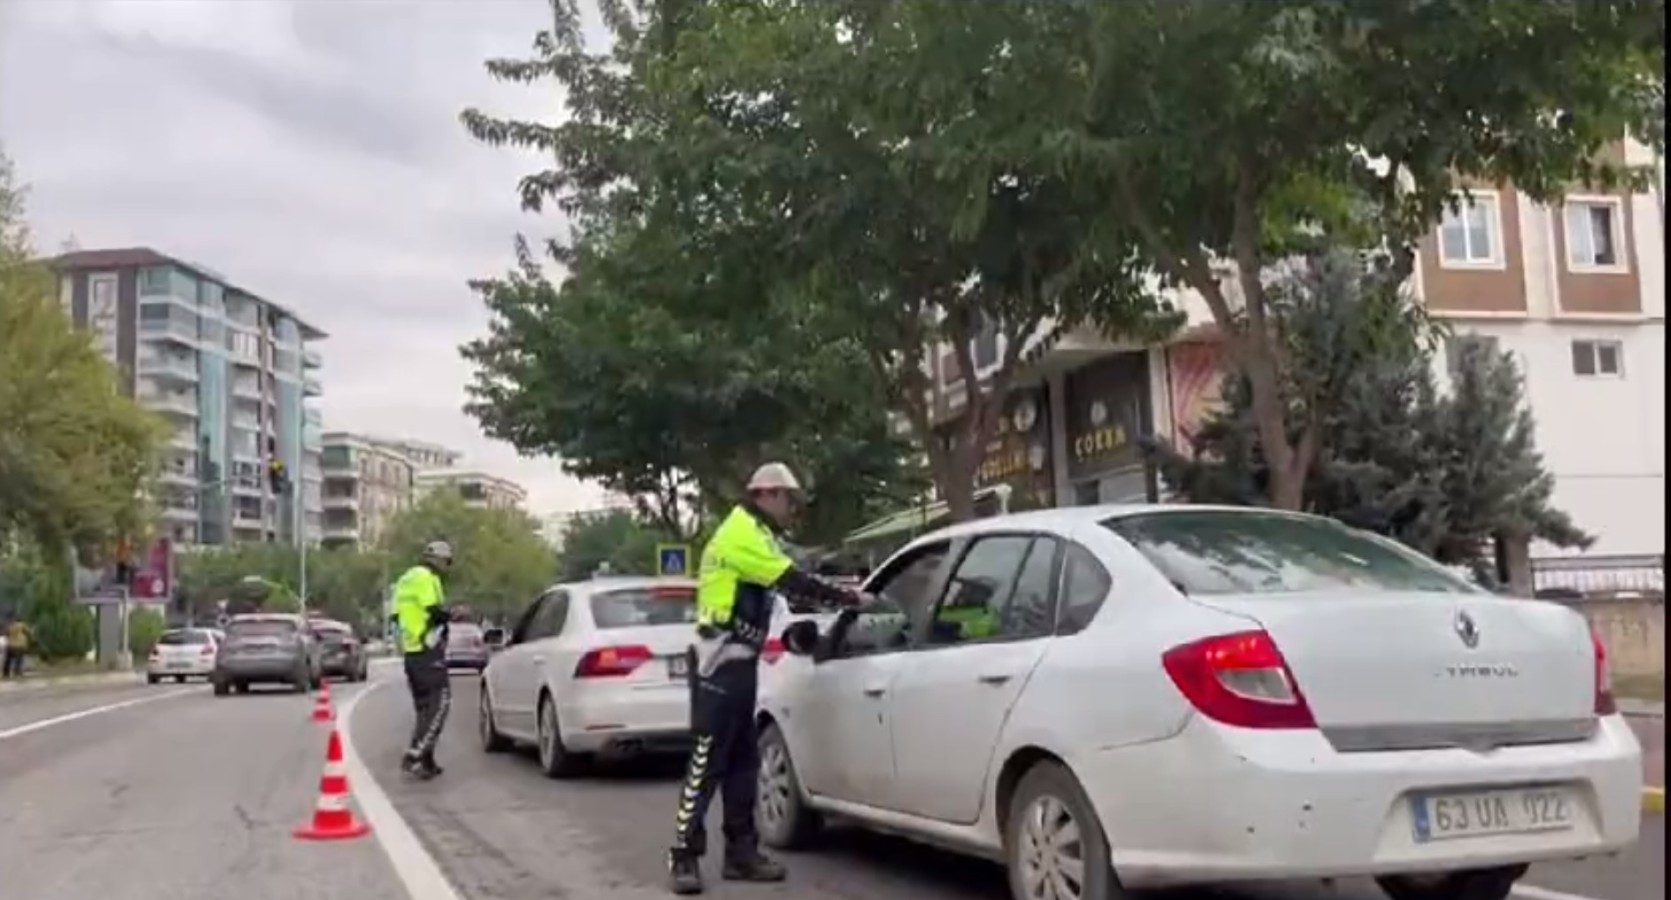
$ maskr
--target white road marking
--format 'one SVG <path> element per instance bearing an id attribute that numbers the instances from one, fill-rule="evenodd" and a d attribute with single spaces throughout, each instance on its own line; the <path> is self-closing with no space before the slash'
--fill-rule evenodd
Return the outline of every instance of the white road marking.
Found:
<path id="1" fill-rule="evenodd" d="M 1510 896 L 1522 898 L 1526 900 L 1599 900 L 1594 898 L 1540 888 L 1528 885 L 1517 885 Z"/>
<path id="2" fill-rule="evenodd" d="M 356 752 L 351 734 L 352 716 L 360 701 L 387 683 L 387 679 L 377 679 L 370 682 L 346 701 L 338 711 L 338 726 L 353 795 L 411 900 L 461 900 L 461 896 L 447 880 L 438 863 L 423 845 L 381 788 L 373 774 Z"/>
<path id="3" fill-rule="evenodd" d="M 77 711 L 20 725 L 0 732 L 0 741 L 17 737 L 50 727 L 105 713 L 182 695 L 201 690 L 200 688 L 181 688 L 175 690 L 146 695 L 141 697 Z"/>

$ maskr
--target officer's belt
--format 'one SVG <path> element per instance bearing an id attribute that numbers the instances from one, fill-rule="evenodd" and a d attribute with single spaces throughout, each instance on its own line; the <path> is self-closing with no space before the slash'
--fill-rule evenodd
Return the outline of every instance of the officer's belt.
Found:
<path id="1" fill-rule="evenodd" d="M 728 626 L 698 626 L 699 641 L 694 646 L 697 658 L 696 673 L 701 678 L 711 677 L 722 664 L 735 661 L 752 661 L 758 659 L 766 636 L 763 630 L 741 622 L 733 622 Z"/>

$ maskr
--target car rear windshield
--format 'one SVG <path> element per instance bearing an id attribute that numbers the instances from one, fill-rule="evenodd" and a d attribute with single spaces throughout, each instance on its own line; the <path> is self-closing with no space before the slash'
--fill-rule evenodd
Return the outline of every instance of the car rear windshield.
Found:
<path id="1" fill-rule="evenodd" d="M 1346 589 L 1454 593 L 1474 593 L 1475 589 L 1430 560 L 1385 540 L 1326 519 L 1277 513 L 1205 511 L 1172 511 L 1114 518 L 1101 523 L 1134 547 L 1181 590 L 1192 595 L 1279 594 Z"/>
<path id="2" fill-rule="evenodd" d="M 480 639 L 482 635 L 482 629 L 474 624 L 454 623 L 448 626 L 448 643 L 464 643 Z"/>
<path id="3" fill-rule="evenodd" d="M 315 635 L 320 639 L 329 642 L 341 642 L 352 637 L 351 629 L 341 626 L 315 626 L 313 630 Z"/>
<path id="4" fill-rule="evenodd" d="M 695 624 L 696 618 L 695 589 L 686 587 L 642 588 L 611 591 L 594 595 L 591 599 L 591 608 L 595 626 L 600 629 L 609 629 L 661 625 Z"/>
<path id="5" fill-rule="evenodd" d="M 158 645 L 173 646 L 181 646 L 204 645 L 209 643 L 209 636 L 204 632 L 195 630 L 167 631 L 157 641 Z"/>
<path id="6" fill-rule="evenodd" d="M 259 637 L 283 637 L 293 635 L 296 631 L 295 623 L 279 620 L 256 620 L 230 623 L 227 630 L 230 637 L 236 638 Z"/>

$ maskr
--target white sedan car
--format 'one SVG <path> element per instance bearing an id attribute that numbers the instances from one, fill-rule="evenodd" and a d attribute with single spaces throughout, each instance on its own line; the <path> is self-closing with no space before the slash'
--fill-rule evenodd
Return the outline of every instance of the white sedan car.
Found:
<path id="1" fill-rule="evenodd" d="M 1016 900 L 1112 900 L 1127 888 L 1373 875 L 1394 900 L 1486 900 L 1505 897 L 1531 862 L 1610 854 L 1634 842 L 1639 829 L 1640 749 L 1612 699 L 1604 651 L 1578 614 L 1559 605 L 1487 594 L 1388 540 L 1321 518 L 1263 510 L 1193 506 L 1129 506 L 1061 509 L 978 520 L 919 538 L 891 559 L 866 585 L 891 611 L 844 616 L 812 641 L 802 622 L 783 634 L 791 655 L 775 663 L 762 697 L 760 824 L 768 844 L 799 845 L 829 816 L 1003 861 Z"/>
<path id="2" fill-rule="evenodd" d="M 551 777 L 569 776 L 590 756 L 681 750 L 689 746 L 689 691 L 687 651 L 696 641 L 695 582 L 687 579 L 615 577 L 555 586 L 535 601 L 514 626 L 503 649 L 493 655 L 483 671 L 479 725 L 482 745 L 489 752 L 500 752 L 519 742 L 536 745 L 541 768 Z"/>
<path id="3" fill-rule="evenodd" d="M 188 678 L 207 678 L 213 673 L 218 647 L 224 640 L 224 633 L 217 630 L 204 628 L 180 628 L 164 632 L 153 647 L 147 660 L 147 681 L 155 685 L 167 677 L 182 683 Z"/>

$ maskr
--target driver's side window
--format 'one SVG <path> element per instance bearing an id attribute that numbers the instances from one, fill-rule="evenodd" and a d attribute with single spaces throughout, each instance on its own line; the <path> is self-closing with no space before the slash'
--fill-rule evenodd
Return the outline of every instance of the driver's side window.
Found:
<path id="1" fill-rule="evenodd" d="M 950 550 L 950 542 L 938 542 L 923 546 L 895 560 L 872 577 L 865 586 L 878 602 L 856 616 L 840 638 L 836 651 L 837 656 L 850 656 L 901 649 L 908 645 L 912 631 L 912 624 L 928 614 Z"/>
<path id="2" fill-rule="evenodd" d="M 508 645 L 520 645 L 530 640 L 530 634 L 541 612 L 552 600 L 552 594 L 547 594 L 539 597 L 525 609 L 514 625 L 508 641 Z"/>

